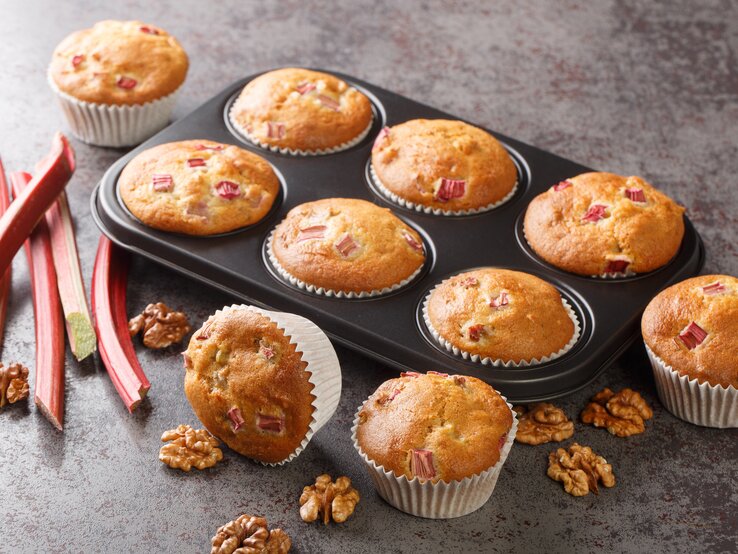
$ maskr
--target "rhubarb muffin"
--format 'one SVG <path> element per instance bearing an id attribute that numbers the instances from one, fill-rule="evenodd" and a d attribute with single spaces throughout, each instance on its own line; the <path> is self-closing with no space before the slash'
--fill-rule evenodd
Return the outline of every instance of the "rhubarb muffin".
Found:
<path id="1" fill-rule="evenodd" d="M 302 204 L 292 209 L 275 230 L 269 240 L 269 257 L 278 272 L 291 283 L 314 293 L 350 297 L 363 297 L 385 293 L 405 285 L 419 273 L 425 262 L 425 250 L 420 235 L 391 212 L 367 201 L 356 199 L 330 198 Z"/>
<path id="2" fill-rule="evenodd" d="M 303 357 L 298 344 L 265 312 L 246 306 L 236 306 L 215 312 L 192 337 L 184 356 L 186 372 L 185 381 L 185 393 L 197 417 L 211 433 L 222 440 L 232 449 L 247 457 L 266 463 L 278 463 L 284 461 L 299 448 L 306 437 L 314 414 L 314 386 L 310 379 L 312 369 Z"/>
<path id="3" fill-rule="evenodd" d="M 128 146 L 143 141 L 168 123 L 174 103 L 174 94 L 185 81 L 189 64 L 187 55 L 177 40 L 160 27 L 138 21 L 108 21 L 98 22 L 91 28 L 75 32 L 64 39 L 54 51 L 49 69 L 49 82 L 55 92 L 74 134 L 84 141 L 106 146 Z"/>
<path id="4" fill-rule="evenodd" d="M 556 288 L 539 278 L 523 272 L 493 268 L 483 268 L 462 273 L 445 280 L 433 289 L 425 301 L 423 310 L 425 323 L 433 336 L 443 347 L 457 355 L 486 364 L 520 366 L 548 361 L 562 355 L 572 347 L 579 334 L 579 324 L 573 311 Z"/>
<path id="5" fill-rule="evenodd" d="M 235 146 L 206 140 L 189 140 L 155 146 L 139 154 L 126 165 L 118 181 L 120 196 L 131 213 L 145 224 L 156 229 L 193 235 L 208 235 L 230 231 L 257 223 L 268 214 L 279 192 L 280 182 L 270 164 L 260 156 Z"/>
<path id="6" fill-rule="evenodd" d="M 643 336 L 652 365 L 659 395 L 663 404 L 678 417 L 697 424 L 716 427 L 738 427 L 738 313 L 738 278 L 726 275 L 704 275 L 683 281 L 664 290 L 651 301 L 644 312 L 641 326 Z"/>
<path id="7" fill-rule="evenodd" d="M 326 154 L 349 148 L 364 138 L 371 128 L 373 117 L 371 103 L 365 95 L 342 80 L 330 74 L 299 68 L 285 68 L 262 74 L 248 83 L 241 92 L 230 110 L 230 119 L 235 128 L 250 141 L 272 150 L 295 154 Z"/>
<path id="8" fill-rule="evenodd" d="M 400 205 L 421 211 L 447 214 L 460 213 L 472 213 L 493 208 L 512 196 L 517 183 L 518 176 L 516 167 L 507 151 L 495 138 L 485 131 L 461 121 L 416 119 L 382 130 L 375 141 L 371 156 L 372 179 L 382 194 Z"/>
<path id="9" fill-rule="evenodd" d="M 561 269 L 577 274 L 591 276 L 620 276 L 651 271 L 667 264 L 677 253 L 684 234 L 683 207 L 639 177 L 624 177 L 610 173 L 590 172 L 559 182 L 532 200 L 525 214 L 524 225 L 525 236 L 532 249 L 547 262 Z"/>
<path id="10" fill-rule="evenodd" d="M 380 493 L 386 500 L 399 509 L 425 517 L 456 517 L 477 509 L 488 499 L 512 444 L 517 426 L 512 410 L 503 397 L 489 385 L 476 378 L 433 372 L 425 374 L 409 372 L 383 383 L 359 409 L 353 430 L 354 445 L 366 463 Z"/>

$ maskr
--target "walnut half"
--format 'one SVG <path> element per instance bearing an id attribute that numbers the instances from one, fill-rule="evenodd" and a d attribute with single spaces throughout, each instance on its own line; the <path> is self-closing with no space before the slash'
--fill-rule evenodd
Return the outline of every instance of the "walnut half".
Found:
<path id="1" fill-rule="evenodd" d="M 330 475 L 324 474 L 317 477 L 314 485 L 304 487 L 299 501 L 301 506 L 300 515 L 305 522 L 312 522 L 317 520 L 319 515 L 322 515 L 323 523 L 327 525 L 332 520 L 337 523 L 344 523 L 353 512 L 360 499 L 358 491 L 351 486 L 351 480 L 347 477 L 340 477 L 333 483 Z"/>
<path id="2" fill-rule="evenodd" d="M 584 496 L 590 492 L 599 493 L 598 480 L 604 486 L 609 488 L 615 486 L 615 477 L 612 471 L 612 466 L 602 457 L 593 452 L 591 448 L 581 446 L 574 442 L 569 449 L 560 448 L 550 453 L 547 474 L 552 480 L 563 482 L 565 491 L 573 496 Z"/>
<path id="3" fill-rule="evenodd" d="M 267 522 L 265 518 L 245 514 L 219 528 L 211 541 L 212 545 L 211 554 L 287 554 L 291 547 L 291 541 L 288 535 L 280 529 L 268 530 Z"/>
<path id="4" fill-rule="evenodd" d="M 29 393 L 28 376 L 30 371 L 26 367 L 19 363 L 12 364 L 6 368 L 0 362 L 0 408 L 9 403 L 15 403 L 28 397 Z"/>
<path id="5" fill-rule="evenodd" d="M 162 302 L 154 304 L 149 304 L 142 313 L 129 321 L 129 332 L 132 337 L 143 330 L 143 342 L 146 347 L 154 349 L 162 349 L 179 342 L 192 330 L 187 317 L 183 312 L 173 311 Z"/>
<path id="6" fill-rule="evenodd" d="M 171 468 L 178 469 L 188 472 L 194 467 L 201 470 L 214 466 L 218 461 L 222 460 L 223 456 L 218 440 L 204 429 L 198 430 L 193 429 L 188 425 L 180 425 L 175 429 L 165 431 L 160 440 L 170 443 L 161 447 L 159 454 L 159 459 Z"/>
<path id="7" fill-rule="evenodd" d="M 612 434 L 619 437 L 625 437 L 645 432 L 645 421 L 653 417 L 653 412 L 639 393 L 627 387 L 616 394 L 610 388 L 606 388 L 594 396 L 591 401 L 581 413 L 581 418 L 584 423 L 591 424 L 597 427 L 604 427 Z"/>
<path id="8" fill-rule="evenodd" d="M 518 442 L 533 445 L 537 445 L 553 441 L 559 442 L 571 437 L 574 432 L 574 424 L 567 417 L 563 410 L 549 403 L 536 403 L 528 406 L 527 410 L 522 406 L 515 406 L 514 409 L 518 415 L 518 428 L 515 439 Z"/>

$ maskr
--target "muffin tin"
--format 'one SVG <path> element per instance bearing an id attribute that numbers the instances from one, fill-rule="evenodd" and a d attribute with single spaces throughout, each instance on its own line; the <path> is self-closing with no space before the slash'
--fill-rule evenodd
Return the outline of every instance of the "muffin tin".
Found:
<path id="1" fill-rule="evenodd" d="M 679 251 L 671 263 L 651 273 L 618 279 L 589 278 L 566 273 L 543 262 L 527 245 L 521 228 L 527 202 L 559 181 L 591 169 L 491 131 L 508 150 L 518 168 L 519 184 L 512 198 L 495 209 L 475 215 L 451 216 L 427 214 L 398 206 L 381 194 L 371 182 L 369 163 L 372 144 L 380 128 L 416 118 L 458 118 L 344 74 L 332 72 L 363 92 L 372 102 L 376 118 L 369 134 L 358 145 L 334 154 L 302 157 L 271 152 L 244 140 L 228 121 L 228 110 L 243 86 L 259 74 L 241 79 L 110 166 L 91 197 L 92 214 L 102 231 L 120 246 L 261 307 L 297 313 L 314 321 L 337 341 L 398 370 L 432 370 L 473 375 L 487 381 L 516 403 L 560 397 L 586 385 L 605 369 L 627 348 L 637 335 L 640 314 L 652 297 L 665 286 L 698 273 L 704 261 L 704 245 L 690 221 L 685 217 L 685 236 Z M 294 206 L 328 196 L 361 198 L 389 208 L 422 235 L 428 256 L 424 269 L 410 284 L 384 295 L 359 300 L 312 294 L 283 280 L 268 260 L 265 244 L 272 230 Z M 138 153 L 159 143 L 200 138 L 234 144 L 258 153 L 272 163 L 284 187 L 271 212 L 258 224 L 230 233 L 207 237 L 194 237 L 158 231 L 145 226 L 130 214 L 117 194 L 117 179 L 125 164 Z M 448 352 L 435 342 L 422 320 L 422 303 L 429 291 L 439 282 L 455 273 L 483 266 L 496 266 L 528 272 L 552 283 L 572 306 L 581 324 L 581 335 L 576 345 L 563 356 L 544 364 L 522 368 L 496 368 L 465 360 Z"/>

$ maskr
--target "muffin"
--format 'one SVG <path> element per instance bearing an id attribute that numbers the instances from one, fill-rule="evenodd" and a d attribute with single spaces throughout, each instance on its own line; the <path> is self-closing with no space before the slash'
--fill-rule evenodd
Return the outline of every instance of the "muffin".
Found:
<path id="1" fill-rule="evenodd" d="M 176 39 L 161 28 L 138 21 L 109 21 L 98 22 L 92 28 L 75 32 L 64 39 L 55 49 L 49 69 L 49 81 L 65 114 L 73 133 L 82 141 L 102 146 L 122 147 L 138 144 L 168 124 L 175 101 L 175 94 L 184 82 L 188 68 L 188 57 Z"/>
<path id="2" fill-rule="evenodd" d="M 265 311 L 251 306 L 233 306 L 216 312 L 192 337 L 183 358 L 186 370 L 185 393 L 197 417 L 209 431 L 238 453 L 266 464 L 281 464 L 294 458 L 304 449 L 314 433 L 323 426 L 334 413 L 340 399 L 341 373 L 336 354 L 324 333 L 308 320 L 296 315 Z"/>
<path id="3" fill-rule="evenodd" d="M 480 508 L 491 495 L 501 469 L 513 442 L 517 425 L 510 405 L 490 386 L 477 378 L 432 372 L 425 375 L 408 371 L 398 378 L 384 382 L 359 409 L 352 432 L 355 447 L 365 461 L 381 496 L 398 509 L 424 517 L 444 518 L 461 516 Z"/>
<path id="4" fill-rule="evenodd" d="M 532 200 L 525 214 L 524 225 L 525 236 L 532 249 L 547 262 L 561 269 L 577 274 L 591 276 L 620 276 L 651 271 L 663 266 L 676 255 L 684 236 L 683 208 L 639 177 L 624 177 L 610 173 L 590 172 L 560 182 Z"/>
<path id="5" fill-rule="evenodd" d="M 648 305 L 643 315 L 641 326 L 643 336 L 652 365 L 660 399 L 669 411 L 681 419 L 700 425 L 714 427 L 738 427 L 738 278 L 726 275 L 706 275 L 685 280 L 662 291 Z"/>
<path id="6" fill-rule="evenodd" d="M 230 121 L 241 134 L 255 144 L 274 151 L 302 155 L 331 153 L 346 149 L 361 141 L 369 132 L 373 119 L 371 103 L 365 95 L 333 75 L 299 68 L 285 68 L 262 74 L 248 83 L 235 101 L 230 111 Z"/>
<path id="7" fill-rule="evenodd" d="M 492 365 L 521 366 L 545 362 L 561 356 L 573 346 L 579 335 L 579 324 L 573 311 L 555 287 L 537 277 L 522 272 L 495 268 L 483 268 L 462 273 L 445 280 L 435 287 L 424 301 L 423 314 L 426 325 L 439 344 L 455 354 L 474 361 Z"/>
<path id="8" fill-rule="evenodd" d="M 235 146 L 206 140 L 189 140 L 155 146 L 139 154 L 126 165 L 118 181 L 120 196 L 133 215 L 152 228 L 192 235 L 208 235 L 226 232 L 257 223 L 268 214 L 279 192 L 280 182 L 270 164 L 260 156 Z"/>
<path id="9" fill-rule="evenodd" d="M 292 209 L 271 235 L 268 246 L 270 260 L 279 273 L 288 281 L 311 292 L 342 297 L 367 297 L 385 293 L 405 285 L 419 273 L 425 263 L 425 252 L 420 235 L 388 210 L 363 200 L 332 198 L 302 204 Z"/>
<path id="10" fill-rule="evenodd" d="M 371 168 L 373 181 L 385 196 L 402 206 L 430 213 L 449 215 L 473 213 L 492 209 L 511 197 L 516 187 L 518 176 L 516 166 L 503 146 L 487 132 L 461 121 L 416 119 L 382 130 L 375 141 L 371 157 Z"/>

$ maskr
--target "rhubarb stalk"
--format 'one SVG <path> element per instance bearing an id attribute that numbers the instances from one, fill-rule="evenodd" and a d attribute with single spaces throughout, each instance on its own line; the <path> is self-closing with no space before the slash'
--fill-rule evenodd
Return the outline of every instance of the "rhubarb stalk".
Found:
<path id="1" fill-rule="evenodd" d="M 126 292 L 128 269 L 128 256 L 103 235 L 99 243 L 93 272 L 92 291 L 92 304 L 100 354 L 102 360 L 117 391 L 130 413 L 134 410 L 149 390 L 150 384 L 138 362 L 128 329 L 128 320 L 126 310 Z"/>
<path id="2" fill-rule="evenodd" d="M 4 328 L 11 283 L 11 268 L 9 265 L 4 274 L 0 274 L 0 352 L 2 347 Z M 0 160 L 0 218 L 4 214 L 8 207 L 9 203 L 8 188 L 2 160 Z"/>
<path id="3" fill-rule="evenodd" d="M 36 353 L 36 368 L 34 396 L 36 405 L 50 422 L 60 431 L 63 426 L 64 398 L 64 361 L 65 351 L 64 328 L 61 304 L 58 291 L 56 273 L 54 268 L 50 234 L 46 221 L 42 218 L 25 242 L 25 247 L 31 279 L 34 306 Z M 17 172 L 11 175 L 13 194 L 17 201 L 32 184 L 32 178 L 29 173 Z"/>

